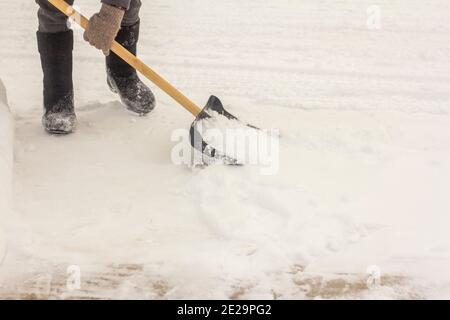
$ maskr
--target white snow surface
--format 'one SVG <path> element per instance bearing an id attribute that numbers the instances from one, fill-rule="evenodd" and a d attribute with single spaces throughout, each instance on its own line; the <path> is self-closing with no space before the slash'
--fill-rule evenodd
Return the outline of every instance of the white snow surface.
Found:
<path id="1" fill-rule="evenodd" d="M 77 133 L 66 137 L 48 136 L 41 127 L 42 99 L 42 77 L 35 38 L 37 6 L 26 0 L 4 2 L 0 14 L 0 75 L 8 89 L 9 103 L 15 117 L 14 214 L 0 220 L 8 236 L 8 253 L 0 268 L 0 296 L 18 298 L 219 298 L 230 299 L 377 298 L 450 298 L 450 206 L 449 200 L 450 161 L 450 3 L 446 0 L 305 1 L 295 0 L 191 0 L 154 0 L 143 3 L 139 56 L 200 105 L 212 94 L 221 98 L 228 110 L 260 128 L 280 129 L 279 170 L 275 175 L 262 175 L 258 166 L 230 167 L 219 165 L 200 170 L 172 163 L 173 131 L 188 128 L 194 118 L 149 82 L 157 97 L 158 107 L 147 117 L 137 117 L 127 112 L 107 88 L 102 55 L 83 42 L 81 30 L 76 30 L 75 69 L 76 102 L 79 125 Z M 367 28 L 367 9 L 375 4 L 381 11 L 380 30 Z M 381 285 L 366 287 L 368 268 L 381 270 Z M 81 271 L 81 287 L 73 289 L 65 284 L 73 269 Z M 76 3 L 87 16 L 93 14 L 99 5 L 94 1 L 81 0 Z"/>

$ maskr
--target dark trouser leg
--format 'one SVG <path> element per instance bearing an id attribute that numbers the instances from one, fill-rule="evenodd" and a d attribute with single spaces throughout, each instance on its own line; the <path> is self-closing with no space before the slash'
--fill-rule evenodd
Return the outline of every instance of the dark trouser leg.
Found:
<path id="1" fill-rule="evenodd" d="M 141 0 L 132 0 L 130 4 L 130 8 L 126 12 L 123 19 L 122 24 L 123 27 L 131 26 L 135 24 L 139 21 L 139 14 L 141 6 L 142 5 Z"/>
<path id="2" fill-rule="evenodd" d="M 46 0 L 36 0 L 40 7 L 38 11 L 39 27 L 38 31 L 45 33 L 53 33 L 64 32 L 69 30 L 67 23 L 67 17 Z M 68 4 L 72 5 L 74 2 L 74 0 L 65 0 Z"/>
<path id="3" fill-rule="evenodd" d="M 108 82 L 111 89 L 119 95 L 123 104 L 131 111 L 141 114 L 148 114 L 155 106 L 155 99 L 153 94 L 149 88 L 140 80 L 135 69 L 122 60 L 122 59 L 112 52 L 106 59 Z M 115 40 L 123 45 L 129 51 L 135 55 L 137 54 L 137 45 L 139 37 L 140 24 L 139 13 L 141 2 L 140 0 L 131 0 L 130 9 L 126 12 L 121 28 Z"/>

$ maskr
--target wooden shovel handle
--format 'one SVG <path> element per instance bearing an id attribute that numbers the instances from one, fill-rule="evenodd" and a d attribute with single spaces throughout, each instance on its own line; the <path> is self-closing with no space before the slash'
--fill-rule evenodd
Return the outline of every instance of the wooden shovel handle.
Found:
<path id="1" fill-rule="evenodd" d="M 117 42 L 114 40 L 111 50 L 117 55 L 151 81 L 175 100 L 196 117 L 201 111 L 199 107 L 173 86 L 167 81 L 159 75 L 142 61 Z M 87 18 L 82 15 L 63 0 L 48 0 L 49 2 L 63 13 L 80 25 L 83 29 L 87 28 L 89 22 Z"/>

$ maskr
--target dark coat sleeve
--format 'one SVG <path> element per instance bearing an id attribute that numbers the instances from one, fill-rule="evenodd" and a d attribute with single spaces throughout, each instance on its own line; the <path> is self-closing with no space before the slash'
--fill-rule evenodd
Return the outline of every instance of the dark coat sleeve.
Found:
<path id="1" fill-rule="evenodd" d="M 131 0 L 102 0 L 102 4 L 103 3 L 110 5 L 121 7 L 128 9 L 129 9 Z"/>

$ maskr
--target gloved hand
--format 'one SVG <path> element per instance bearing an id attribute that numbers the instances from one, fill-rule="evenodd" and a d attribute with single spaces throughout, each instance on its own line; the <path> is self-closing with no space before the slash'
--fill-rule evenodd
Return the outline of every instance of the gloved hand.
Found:
<path id="1" fill-rule="evenodd" d="M 90 44 L 98 49 L 102 50 L 105 55 L 109 55 L 112 44 L 116 37 L 120 29 L 122 20 L 126 11 L 123 9 L 105 4 L 103 4 L 99 13 L 92 16 L 90 20 L 87 28 L 84 34 L 84 39 L 90 43 Z"/>

